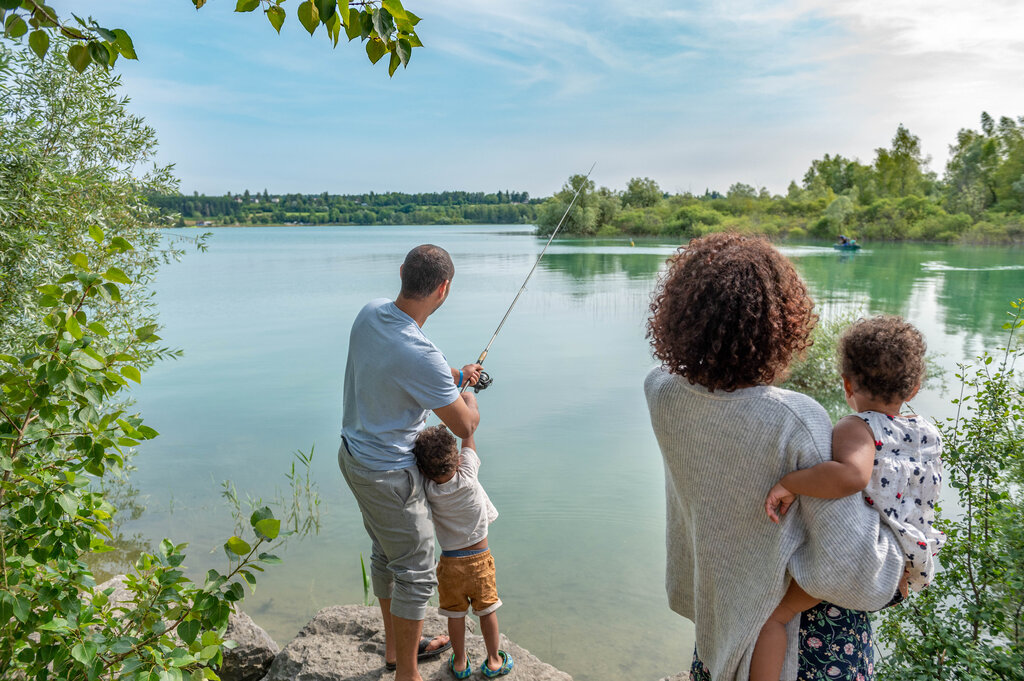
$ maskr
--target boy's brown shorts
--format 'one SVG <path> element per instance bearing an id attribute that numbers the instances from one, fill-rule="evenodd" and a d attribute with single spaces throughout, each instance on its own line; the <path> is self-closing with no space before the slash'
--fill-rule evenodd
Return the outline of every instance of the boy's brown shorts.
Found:
<path id="1" fill-rule="evenodd" d="M 496 587 L 496 573 L 494 561 L 491 552 L 487 550 L 470 556 L 458 557 L 441 556 L 437 568 L 439 603 L 439 613 L 444 616 L 456 618 L 466 616 L 469 606 L 472 606 L 474 615 L 483 616 L 495 611 L 502 603 L 498 597 Z"/>

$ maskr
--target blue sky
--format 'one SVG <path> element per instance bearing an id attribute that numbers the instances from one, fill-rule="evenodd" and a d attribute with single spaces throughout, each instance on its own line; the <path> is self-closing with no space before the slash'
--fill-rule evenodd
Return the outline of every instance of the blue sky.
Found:
<path id="1" fill-rule="evenodd" d="M 406 7 L 424 18 L 417 30 L 426 47 L 415 51 L 409 67 L 388 80 L 385 61 L 371 66 L 357 41 L 332 48 L 321 28 L 311 39 L 293 15 L 299 0 L 287 1 L 288 18 L 279 37 L 260 13 L 235 14 L 233 0 L 212 0 L 198 13 L 189 0 L 63 0 L 52 3 L 58 10 L 92 14 L 102 25 L 125 28 L 133 37 L 140 60 L 117 62 L 132 109 L 158 130 L 161 162 L 175 164 L 182 191 L 358 192 L 525 189 L 537 197 L 555 192 L 570 175 L 598 162 L 593 176 L 598 184 L 621 189 L 631 176 L 652 176 L 667 192 L 721 190 L 738 181 L 780 192 L 826 151 L 871 161 L 874 148 L 887 145 L 900 122 L 919 135 L 940 174 L 957 129 L 977 126 L 979 114 L 1024 116 L 1024 5 L 1010 0 L 808 0 L 613 3 L 602 0 L 405 0 Z"/>

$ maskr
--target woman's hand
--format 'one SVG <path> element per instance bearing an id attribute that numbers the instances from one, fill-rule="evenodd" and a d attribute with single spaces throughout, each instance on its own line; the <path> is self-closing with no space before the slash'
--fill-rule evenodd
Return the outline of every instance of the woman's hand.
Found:
<path id="1" fill-rule="evenodd" d="M 773 522 L 780 523 L 780 517 L 784 515 L 797 497 L 779 482 L 768 493 L 765 504 L 765 509 L 768 516 Z"/>

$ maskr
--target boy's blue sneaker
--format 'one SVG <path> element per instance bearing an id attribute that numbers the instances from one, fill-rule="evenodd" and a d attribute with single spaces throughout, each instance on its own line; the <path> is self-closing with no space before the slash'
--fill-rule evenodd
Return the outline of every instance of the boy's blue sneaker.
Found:
<path id="1" fill-rule="evenodd" d="M 510 673 L 514 665 L 513 659 L 505 651 L 499 650 L 498 654 L 502 659 L 503 663 L 499 669 L 493 670 L 488 667 L 486 658 L 481 667 L 481 673 L 487 678 L 493 678 Z"/>
<path id="2" fill-rule="evenodd" d="M 455 660 L 454 652 L 450 657 L 449 666 L 453 674 L 456 679 L 467 679 L 472 673 L 472 665 L 470 657 L 467 655 L 465 668 L 461 670 L 456 670 L 454 666 Z"/>

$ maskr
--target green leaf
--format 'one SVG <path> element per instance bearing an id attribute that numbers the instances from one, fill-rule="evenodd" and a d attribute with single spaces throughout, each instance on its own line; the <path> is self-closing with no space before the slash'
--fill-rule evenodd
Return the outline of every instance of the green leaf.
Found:
<path id="1" fill-rule="evenodd" d="M 5 35 L 11 38 L 19 38 L 28 31 L 28 27 L 22 16 L 13 13 L 5 22 Z"/>
<path id="2" fill-rule="evenodd" d="M 254 527 L 262 520 L 273 518 L 273 512 L 269 507 L 265 506 L 254 511 L 250 518 L 250 524 Z"/>
<path id="3" fill-rule="evenodd" d="M 254 529 L 258 536 L 270 540 L 276 539 L 280 531 L 280 520 L 275 518 L 269 518 L 260 521 L 255 524 Z"/>
<path id="4" fill-rule="evenodd" d="M 128 33 L 121 29 L 114 29 L 115 41 L 116 46 L 119 51 L 126 59 L 137 60 L 137 56 L 135 52 L 132 40 Z"/>
<path id="5" fill-rule="evenodd" d="M 94 241 L 98 243 L 102 242 L 104 237 L 104 233 L 102 229 L 97 225 L 91 225 L 88 230 L 88 234 Z"/>
<path id="6" fill-rule="evenodd" d="M 224 545 L 227 551 L 238 556 L 243 556 L 248 554 L 252 550 L 249 544 L 237 536 L 232 536 Z"/>
<path id="7" fill-rule="evenodd" d="M 362 35 L 362 24 L 360 16 L 360 12 L 356 9 L 353 8 L 349 10 L 345 25 L 346 35 L 350 41 Z"/>
<path id="8" fill-rule="evenodd" d="M 158 327 L 158 324 L 149 324 L 134 330 L 136 337 L 140 340 L 144 340 L 154 335 Z"/>
<path id="9" fill-rule="evenodd" d="M 401 62 L 396 50 L 392 51 L 388 69 L 389 73 L 389 76 L 393 77 L 394 74 Z"/>
<path id="10" fill-rule="evenodd" d="M 106 68 L 111 65 L 112 61 L 111 53 L 105 45 L 96 41 L 92 41 L 88 43 L 88 54 L 93 62 Z"/>
<path id="11" fill-rule="evenodd" d="M 121 375 L 137 383 L 141 383 L 141 376 L 140 372 L 136 367 L 130 366 L 125 366 L 120 369 Z"/>
<path id="12" fill-rule="evenodd" d="M 409 60 L 411 59 L 412 47 L 409 40 L 400 37 L 396 44 L 396 53 L 400 59 L 403 67 L 407 67 Z"/>
<path id="13" fill-rule="evenodd" d="M 200 622 L 195 620 L 187 620 L 179 624 L 177 628 L 178 635 L 186 644 L 191 645 L 195 640 L 201 627 Z"/>
<path id="14" fill-rule="evenodd" d="M 279 34 L 286 17 L 286 12 L 280 6 L 274 5 L 266 10 L 266 14 L 268 19 Z"/>
<path id="15" fill-rule="evenodd" d="M 66 328 L 67 330 L 75 340 L 80 340 L 83 336 L 82 330 L 77 320 L 73 317 L 69 317 L 66 322 Z"/>
<path id="16" fill-rule="evenodd" d="M 319 16 L 320 21 L 326 25 L 329 20 L 335 15 L 337 8 L 337 0 L 314 0 Z"/>
<path id="17" fill-rule="evenodd" d="M 30 602 L 25 598 L 19 595 L 20 596 L 14 596 L 12 604 L 14 616 L 21 622 L 26 622 L 29 616 L 31 608 Z"/>
<path id="18" fill-rule="evenodd" d="M 112 43 L 116 41 L 116 37 L 112 31 L 103 27 L 95 26 L 94 29 L 97 34 L 104 40 Z"/>
<path id="19" fill-rule="evenodd" d="M 373 28 L 381 39 L 387 40 L 395 30 L 394 22 L 389 12 L 385 9 L 373 9 L 372 16 Z"/>
<path id="20" fill-rule="evenodd" d="M 235 12 L 250 12 L 256 9 L 260 5 L 260 0 L 237 0 Z"/>
<path id="21" fill-rule="evenodd" d="M 103 277 L 107 280 L 123 284 L 131 284 L 132 280 L 121 270 L 115 267 L 111 267 L 104 273 Z"/>
<path id="22" fill-rule="evenodd" d="M 112 301 L 119 302 L 121 299 L 120 292 L 118 288 L 115 284 L 111 283 L 104 283 L 101 287 L 106 293 Z"/>
<path id="23" fill-rule="evenodd" d="M 21 0 L 0 0 L 0 10 L 11 10 L 18 9 L 21 5 Z"/>
<path id="24" fill-rule="evenodd" d="M 123 252 L 135 249 L 128 241 L 121 237 L 114 237 L 111 241 L 111 247 L 116 250 Z"/>
<path id="25" fill-rule="evenodd" d="M 309 0 L 300 4 L 297 10 L 297 15 L 300 22 L 311 35 L 313 35 L 319 23 L 319 17 L 318 8 Z"/>
<path id="26" fill-rule="evenodd" d="M 375 39 L 373 40 L 369 40 L 366 45 L 366 52 L 371 62 L 375 64 L 382 56 L 388 52 L 386 45 L 379 40 Z"/>
<path id="27" fill-rule="evenodd" d="M 284 562 L 277 556 L 273 554 L 267 553 L 259 553 L 259 561 L 263 562 L 267 564 L 280 564 Z"/>
<path id="28" fill-rule="evenodd" d="M 29 46 L 38 57 L 43 58 L 48 50 L 49 44 L 49 34 L 44 30 L 40 29 L 32 32 L 29 37 Z"/>
<path id="29" fill-rule="evenodd" d="M 88 270 L 88 260 L 86 255 L 82 253 L 75 253 L 70 259 L 71 263 L 77 268 L 83 270 Z"/>
<path id="30" fill-rule="evenodd" d="M 97 645 L 89 641 L 85 641 L 75 645 L 72 649 L 71 654 L 74 659 L 85 665 L 90 665 L 95 658 L 97 653 Z"/>

